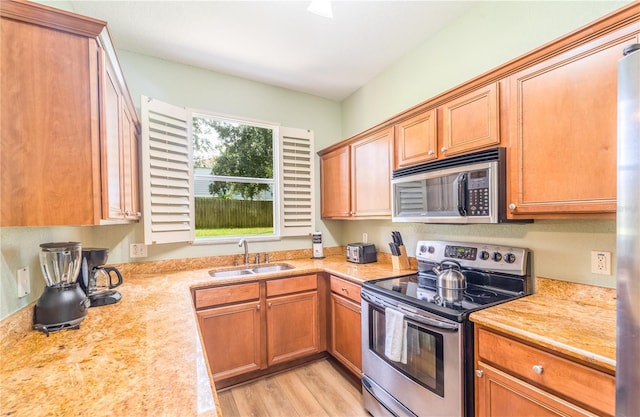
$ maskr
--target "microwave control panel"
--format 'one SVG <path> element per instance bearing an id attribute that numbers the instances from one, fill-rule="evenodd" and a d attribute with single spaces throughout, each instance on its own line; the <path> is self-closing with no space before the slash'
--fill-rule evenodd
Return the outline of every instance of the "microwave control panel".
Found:
<path id="1" fill-rule="evenodd" d="M 487 169 L 472 171 L 468 173 L 467 202 L 467 216 L 488 216 L 490 212 L 489 173 Z"/>

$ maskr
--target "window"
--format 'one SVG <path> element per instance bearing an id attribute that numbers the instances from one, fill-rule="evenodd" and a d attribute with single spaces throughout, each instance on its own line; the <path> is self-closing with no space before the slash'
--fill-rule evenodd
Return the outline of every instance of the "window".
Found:
<path id="1" fill-rule="evenodd" d="M 314 229 L 313 152 L 313 133 L 307 130 L 290 128 L 275 125 L 222 118 L 203 113 L 198 113 L 142 96 L 142 170 L 143 218 L 146 244 L 193 241 L 197 239 L 218 239 L 231 236 L 301 236 L 310 234 Z"/>
<path id="2" fill-rule="evenodd" d="M 277 141 L 277 126 L 226 119 L 203 114 L 193 114 L 193 145 L 194 177 L 195 237 L 243 236 L 248 235 L 273 235 L 277 212 L 274 208 L 274 195 L 277 195 L 277 186 L 274 174 L 275 157 L 274 146 Z"/>

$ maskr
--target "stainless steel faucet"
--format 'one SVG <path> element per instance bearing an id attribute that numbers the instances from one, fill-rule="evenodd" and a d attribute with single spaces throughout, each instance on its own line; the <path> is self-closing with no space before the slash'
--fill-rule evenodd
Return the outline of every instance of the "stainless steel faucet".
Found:
<path id="1" fill-rule="evenodd" d="M 249 263 L 248 244 L 248 243 L 245 239 L 241 239 L 238 244 L 239 248 L 240 247 L 244 246 L 244 265 L 248 265 Z"/>

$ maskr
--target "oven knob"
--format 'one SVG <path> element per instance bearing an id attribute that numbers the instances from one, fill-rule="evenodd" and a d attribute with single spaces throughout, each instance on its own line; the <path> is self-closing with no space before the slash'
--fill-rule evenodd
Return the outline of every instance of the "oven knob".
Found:
<path id="1" fill-rule="evenodd" d="M 433 246 L 429 246 L 428 249 L 427 249 L 430 254 L 433 254 L 435 252 L 435 248 Z"/>
<path id="2" fill-rule="evenodd" d="M 488 251 L 482 251 L 480 254 L 480 259 L 484 260 L 488 260 L 490 256 L 490 255 Z"/>
<path id="3" fill-rule="evenodd" d="M 515 262 L 516 258 L 516 256 L 512 253 L 506 253 L 504 257 L 505 262 L 510 264 Z"/>
<path id="4" fill-rule="evenodd" d="M 419 248 L 419 252 L 422 253 L 426 253 L 427 251 L 427 247 L 425 245 L 421 245 Z"/>
<path id="5" fill-rule="evenodd" d="M 502 254 L 498 252 L 494 252 L 492 255 L 492 260 L 496 262 L 498 262 L 502 260 Z"/>

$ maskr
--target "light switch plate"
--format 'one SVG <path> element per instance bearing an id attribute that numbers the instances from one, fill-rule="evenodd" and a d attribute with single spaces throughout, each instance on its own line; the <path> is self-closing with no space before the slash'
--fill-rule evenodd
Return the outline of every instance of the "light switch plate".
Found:
<path id="1" fill-rule="evenodd" d="M 30 282 L 29 267 L 24 267 L 17 270 L 17 284 L 18 298 L 22 298 L 30 293 Z"/>

